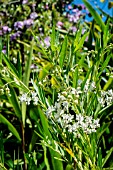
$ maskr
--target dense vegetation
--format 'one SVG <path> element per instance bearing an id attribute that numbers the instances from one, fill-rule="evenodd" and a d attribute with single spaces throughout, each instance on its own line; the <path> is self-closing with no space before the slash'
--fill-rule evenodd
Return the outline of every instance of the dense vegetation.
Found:
<path id="1" fill-rule="evenodd" d="M 0 17 L 1 21 L 0 30 L 0 116 L 0 169 L 3 170 L 58 170 L 92 170 L 113 169 L 113 133 L 112 129 L 113 123 L 113 49 L 113 28 L 112 17 L 101 11 L 102 15 L 106 15 L 106 21 L 104 22 L 101 17 L 90 4 L 89 1 L 83 0 L 84 4 L 76 5 L 68 5 L 72 1 L 59 0 L 55 1 L 53 0 L 37 1 L 33 0 L 7 1 L 2 0 L 0 3 Z M 85 21 L 86 14 L 93 17 L 92 22 Z M 112 2 L 109 2 L 109 8 L 112 8 Z"/>

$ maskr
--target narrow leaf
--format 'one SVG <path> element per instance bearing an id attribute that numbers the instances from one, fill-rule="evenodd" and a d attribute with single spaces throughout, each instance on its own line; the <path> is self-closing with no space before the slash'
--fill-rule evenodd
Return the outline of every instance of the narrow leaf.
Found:
<path id="1" fill-rule="evenodd" d="M 49 71 L 52 67 L 52 65 L 49 61 L 48 64 L 45 65 L 39 73 L 39 79 L 41 80 L 45 78 Z"/>
<path id="2" fill-rule="evenodd" d="M 12 71 L 12 73 L 18 77 L 18 73 L 15 67 L 14 66 L 9 60 L 4 53 L 3 58 L 3 59 L 8 68 Z"/>
<path id="3" fill-rule="evenodd" d="M 17 65 L 18 75 L 21 80 L 22 80 L 22 69 L 20 56 L 20 52 L 18 52 L 17 55 Z"/>
<path id="4" fill-rule="evenodd" d="M 21 140 L 20 135 L 19 134 L 14 126 L 1 114 L 0 115 L 0 122 L 1 122 L 8 126 L 8 129 L 12 132 L 15 137 L 16 135 L 16 137 L 20 142 Z"/>
<path id="5" fill-rule="evenodd" d="M 9 85 L 10 89 L 10 94 L 12 95 L 8 96 L 10 95 L 7 95 L 8 99 L 12 106 L 15 112 L 15 114 L 20 120 L 21 116 L 21 112 L 18 100 L 15 90 L 10 86 Z"/>
<path id="6" fill-rule="evenodd" d="M 2 37 L 0 37 L 0 64 L 2 64 Z"/>
<path id="7" fill-rule="evenodd" d="M 88 36 L 89 32 L 88 32 L 84 34 L 81 39 L 76 46 L 75 50 L 73 51 L 75 52 L 80 49 L 81 49 L 85 41 L 87 36 Z"/>
<path id="8" fill-rule="evenodd" d="M 49 140 L 51 140 L 53 148 L 55 148 L 55 143 L 54 145 L 53 140 L 51 134 L 49 130 L 49 127 L 47 119 L 40 107 L 38 107 L 38 112 L 41 120 L 42 126 L 46 136 L 48 136 Z M 49 149 L 51 156 L 52 163 L 53 169 L 54 170 L 63 170 L 63 167 L 62 162 L 54 158 L 57 157 L 58 159 L 62 159 L 61 158 L 60 154 L 55 151 L 51 149 Z"/>
<path id="9" fill-rule="evenodd" d="M 92 6 L 87 0 L 83 0 L 83 2 L 88 9 L 92 16 L 94 17 L 95 21 L 99 24 L 102 29 L 102 30 L 104 33 L 105 25 L 100 16 Z"/>
<path id="10" fill-rule="evenodd" d="M 51 41 L 51 48 L 53 52 L 55 49 L 55 24 L 52 28 Z"/>
<path id="11" fill-rule="evenodd" d="M 111 155 L 113 151 L 113 147 L 111 147 L 111 148 L 108 152 L 104 159 L 103 158 L 102 167 L 103 167 Z"/>
<path id="12" fill-rule="evenodd" d="M 66 56 L 67 44 L 67 37 L 66 35 L 62 45 L 60 54 L 59 59 L 59 64 L 62 69 L 64 61 L 64 60 Z"/>
<path id="13" fill-rule="evenodd" d="M 105 69 L 109 62 L 111 57 L 112 57 L 111 53 L 110 55 L 108 55 L 103 64 L 102 65 L 102 66 L 98 75 L 96 76 L 99 77 L 102 73 L 104 69 Z"/>
<path id="14" fill-rule="evenodd" d="M 28 86 L 29 82 L 30 74 L 31 69 L 30 68 L 32 62 L 33 48 L 33 43 L 32 41 L 30 51 L 26 62 L 25 71 L 23 81 L 26 86 Z"/>

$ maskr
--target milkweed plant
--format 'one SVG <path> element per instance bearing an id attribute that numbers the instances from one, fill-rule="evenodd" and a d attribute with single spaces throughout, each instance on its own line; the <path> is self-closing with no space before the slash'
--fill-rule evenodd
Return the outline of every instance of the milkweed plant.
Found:
<path id="1" fill-rule="evenodd" d="M 112 169 L 113 165 L 113 136 L 112 138 L 113 113 L 112 109 L 113 105 L 113 90 L 112 85 L 113 73 L 112 62 L 113 64 L 112 24 L 112 20 L 109 15 L 105 23 L 87 0 L 83 0 L 85 6 L 79 6 L 74 10 L 75 6 L 68 6 L 67 13 L 60 14 L 64 11 L 60 11 L 55 10 L 55 1 L 52 6 L 45 1 L 37 4 L 34 2 L 22 1 L 22 5 L 18 4 L 17 8 L 14 15 L 24 9 L 25 21 L 22 16 L 16 21 L 15 20 L 7 26 L 2 26 L 0 33 L 2 37 L 0 40 L 0 125 L 0 169 L 7 170 L 21 169 L 29 170 L 33 169 L 41 170 L 45 169 L 50 170 L 102 170 Z M 75 12 L 73 18 L 69 12 L 70 8 L 76 12 L 87 8 L 94 18 L 92 22 L 83 21 L 85 15 L 80 12 L 80 17 L 75 22 Z M 46 26 L 43 31 L 42 21 L 45 17 Z M 41 18 L 40 15 L 44 8 L 49 12 L 48 17 L 45 10 Z M 36 4 L 41 12 L 36 14 Z M 38 18 L 39 17 L 39 30 L 36 29 Z M 14 3 L 9 2 L 13 5 L 11 9 L 16 7 Z M 63 19 L 65 15 L 65 20 L 66 26 L 64 26 Z M 64 0 L 62 8 L 67 4 Z M 60 21 L 57 21 L 57 16 L 60 16 Z M 30 16 L 27 17 L 26 9 Z M 13 13 L 8 9 L 8 13 Z M 51 20 L 47 22 L 47 17 Z M 4 4 L 9 7 L 9 4 Z M 12 24 L 14 29 L 11 29 Z"/>

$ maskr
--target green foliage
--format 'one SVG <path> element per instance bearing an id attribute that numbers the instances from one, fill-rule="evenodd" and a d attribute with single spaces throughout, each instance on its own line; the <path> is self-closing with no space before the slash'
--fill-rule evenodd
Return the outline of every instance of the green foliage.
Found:
<path id="1" fill-rule="evenodd" d="M 37 10 L 39 10 L 38 18 L 34 21 L 34 25 L 28 28 L 24 27 L 21 37 L 12 41 L 10 40 L 9 35 L 4 35 L 0 40 L 0 126 L 0 169 L 21 170 L 30 170 L 34 169 L 41 170 L 45 169 L 50 170 L 86 170 L 90 169 L 93 170 L 110 169 L 112 166 L 113 149 L 112 144 L 113 139 L 112 134 L 113 98 L 112 79 L 113 73 L 112 64 L 113 60 L 112 53 L 113 48 L 112 41 L 112 21 L 110 17 L 105 24 L 99 15 L 87 1 L 82 0 L 94 18 L 93 22 L 87 23 L 80 20 L 76 23 L 77 31 L 72 34 L 69 29 L 72 24 L 65 18 L 65 23 L 63 28 L 59 28 L 55 25 L 59 17 L 62 22 L 64 18 L 56 8 L 58 1 L 54 1 L 48 2 L 52 10 L 44 11 L 41 7 L 47 2 L 37 2 Z M 8 13 L 11 12 L 9 8 L 9 3 L 13 4 L 12 7 L 16 9 L 14 15 L 19 21 L 25 19 L 30 15 L 33 3 L 30 0 L 28 4 L 15 6 L 13 1 L 7 3 L 4 2 L 8 9 Z M 44 25 L 44 31 L 42 37 L 36 26 L 40 26 Z M 4 44 L 6 44 L 6 54 L 3 53 Z M 15 21 L 11 20 L 9 23 L 10 27 Z M 50 24 L 49 16 L 54 17 L 51 19 L 52 27 Z M 25 15 L 19 15 L 24 11 Z M 6 17 L 3 22 L 5 23 Z M 12 30 L 11 35 L 14 30 Z M 49 36 L 49 41 L 47 36 Z M 84 28 L 85 30 L 83 35 Z"/>

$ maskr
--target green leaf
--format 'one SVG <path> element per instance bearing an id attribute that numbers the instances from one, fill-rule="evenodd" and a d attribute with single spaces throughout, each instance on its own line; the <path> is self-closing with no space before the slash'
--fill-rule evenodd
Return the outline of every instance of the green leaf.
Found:
<path id="1" fill-rule="evenodd" d="M 23 83 L 28 87 L 29 87 L 29 82 L 31 69 L 30 68 L 32 61 L 33 49 L 33 45 L 34 41 L 32 41 L 30 51 L 26 62 L 25 71 L 23 79 Z M 26 109 L 27 107 L 25 102 L 23 102 L 22 105 L 22 118 L 23 126 L 25 126 L 26 113 Z"/>
<path id="2" fill-rule="evenodd" d="M 0 64 L 2 64 L 2 47 L 3 49 L 2 44 L 2 37 L 0 35 Z"/>
<path id="3" fill-rule="evenodd" d="M 4 148 L 4 143 L 3 139 L 4 141 L 3 136 L 3 132 L 1 130 L 0 135 L 0 162 L 4 164 L 4 160 L 5 156 L 4 158 L 5 153 Z"/>
<path id="4" fill-rule="evenodd" d="M 113 82 L 113 78 L 111 76 L 106 83 L 103 88 L 103 90 L 107 90 L 112 83 Z"/>
<path id="5" fill-rule="evenodd" d="M 78 80 L 78 68 L 76 67 L 74 72 L 73 75 L 73 87 L 76 88 L 77 88 Z"/>
<path id="6" fill-rule="evenodd" d="M 31 138 L 31 141 L 29 145 L 29 152 L 32 152 L 33 148 L 36 143 L 38 137 L 36 133 L 34 131 Z"/>
<path id="7" fill-rule="evenodd" d="M 9 58 L 9 50 L 10 52 L 9 47 L 9 35 L 7 35 L 7 39 L 6 46 L 6 50 L 7 58 Z"/>
<path id="8" fill-rule="evenodd" d="M 18 76 L 21 81 L 22 79 L 22 69 L 20 56 L 20 52 L 18 52 L 17 55 L 17 64 Z"/>
<path id="9" fill-rule="evenodd" d="M 82 32 L 83 27 L 84 26 L 80 25 L 79 29 L 76 34 L 76 37 L 74 41 L 74 46 L 78 46 L 77 45 L 80 40 Z"/>
<path id="10" fill-rule="evenodd" d="M 100 147 L 99 146 L 98 157 L 97 162 L 98 166 L 100 169 L 101 170 L 102 168 L 102 152 Z"/>
<path id="11" fill-rule="evenodd" d="M 109 126 L 111 122 L 107 123 L 104 123 L 97 131 L 97 138 L 99 141 L 100 138 Z"/>
<path id="12" fill-rule="evenodd" d="M 48 64 L 45 65 L 39 73 L 39 79 L 42 80 L 44 79 L 49 72 L 49 71 L 52 67 L 53 66 L 49 61 Z"/>
<path id="13" fill-rule="evenodd" d="M 18 77 L 18 73 L 16 68 L 14 66 L 6 56 L 4 53 L 3 58 L 3 59 L 8 68 L 12 71 L 12 73 Z"/>
<path id="14" fill-rule="evenodd" d="M 88 37 L 89 32 L 88 32 L 84 34 L 78 43 L 78 45 L 77 43 L 74 51 L 75 52 L 80 49 L 81 49 L 84 43 L 84 40 L 85 42 L 87 35 Z"/>
<path id="15" fill-rule="evenodd" d="M 60 54 L 59 59 L 59 64 L 62 69 L 64 61 L 64 60 L 66 56 L 67 46 L 67 41 L 68 39 L 66 35 L 62 45 Z"/>
<path id="16" fill-rule="evenodd" d="M 110 147 L 112 148 L 108 151 L 106 152 L 108 152 L 104 159 L 103 159 L 102 163 L 102 167 L 104 167 L 105 164 L 111 155 L 113 151 L 113 147 Z"/>
<path id="17" fill-rule="evenodd" d="M 100 16 L 92 6 L 93 5 L 89 5 L 91 4 L 86 0 L 83 0 L 83 2 L 88 9 L 91 14 L 94 18 L 95 20 L 98 24 L 98 26 L 99 24 L 101 28 L 104 33 L 105 25 Z"/>
<path id="18" fill-rule="evenodd" d="M 82 84 L 81 89 L 82 90 L 83 90 L 86 83 L 93 69 L 93 65 L 91 68 L 90 67 L 85 78 Z"/>
<path id="19" fill-rule="evenodd" d="M 47 156 L 47 150 L 45 146 L 43 144 L 44 154 L 44 159 L 47 169 L 48 170 L 50 170 L 50 167 Z"/>
<path id="20" fill-rule="evenodd" d="M 1 114 L 0 115 L 0 122 L 1 122 L 8 126 L 8 129 L 12 132 L 15 137 L 16 135 L 16 137 L 20 142 L 21 140 L 20 135 L 19 134 L 14 126 Z"/>
<path id="21" fill-rule="evenodd" d="M 73 170 L 73 169 L 72 165 L 69 164 L 67 165 L 65 170 Z"/>
<path id="22" fill-rule="evenodd" d="M 55 51 L 55 24 L 52 28 L 51 41 L 51 47 L 52 51 Z"/>
<path id="23" fill-rule="evenodd" d="M 20 120 L 21 116 L 21 112 L 18 100 L 15 90 L 10 86 L 9 85 L 10 90 L 10 94 L 12 95 L 8 96 L 10 95 L 7 95 L 8 99 L 12 106 L 15 112 L 15 114 Z"/>
<path id="24" fill-rule="evenodd" d="M 1 162 L 0 165 L 0 169 L 3 170 L 8 170 Z"/>
<path id="25" fill-rule="evenodd" d="M 109 31 L 110 19 L 108 19 L 107 24 L 106 24 L 103 36 L 103 47 L 106 48 L 109 38 Z"/>
<path id="26" fill-rule="evenodd" d="M 29 83 L 30 73 L 31 69 L 30 68 L 32 62 L 33 50 L 33 41 L 32 41 L 30 50 L 27 60 L 26 58 L 25 71 L 23 81 L 23 82 L 28 88 Z"/>
<path id="27" fill-rule="evenodd" d="M 111 53 L 110 55 L 108 55 L 103 64 L 102 65 L 102 66 L 98 75 L 97 74 L 98 79 L 99 77 L 102 73 L 104 69 L 105 69 L 109 62 L 111 57 L 112 57 Z"/>
<path id="28" fill-rule="evenodd" d="M 26 112 L 27 106 L 25 102 L 22 102 L 22 118 L 23 126 L 25 127 L 26 114 Z"/>

